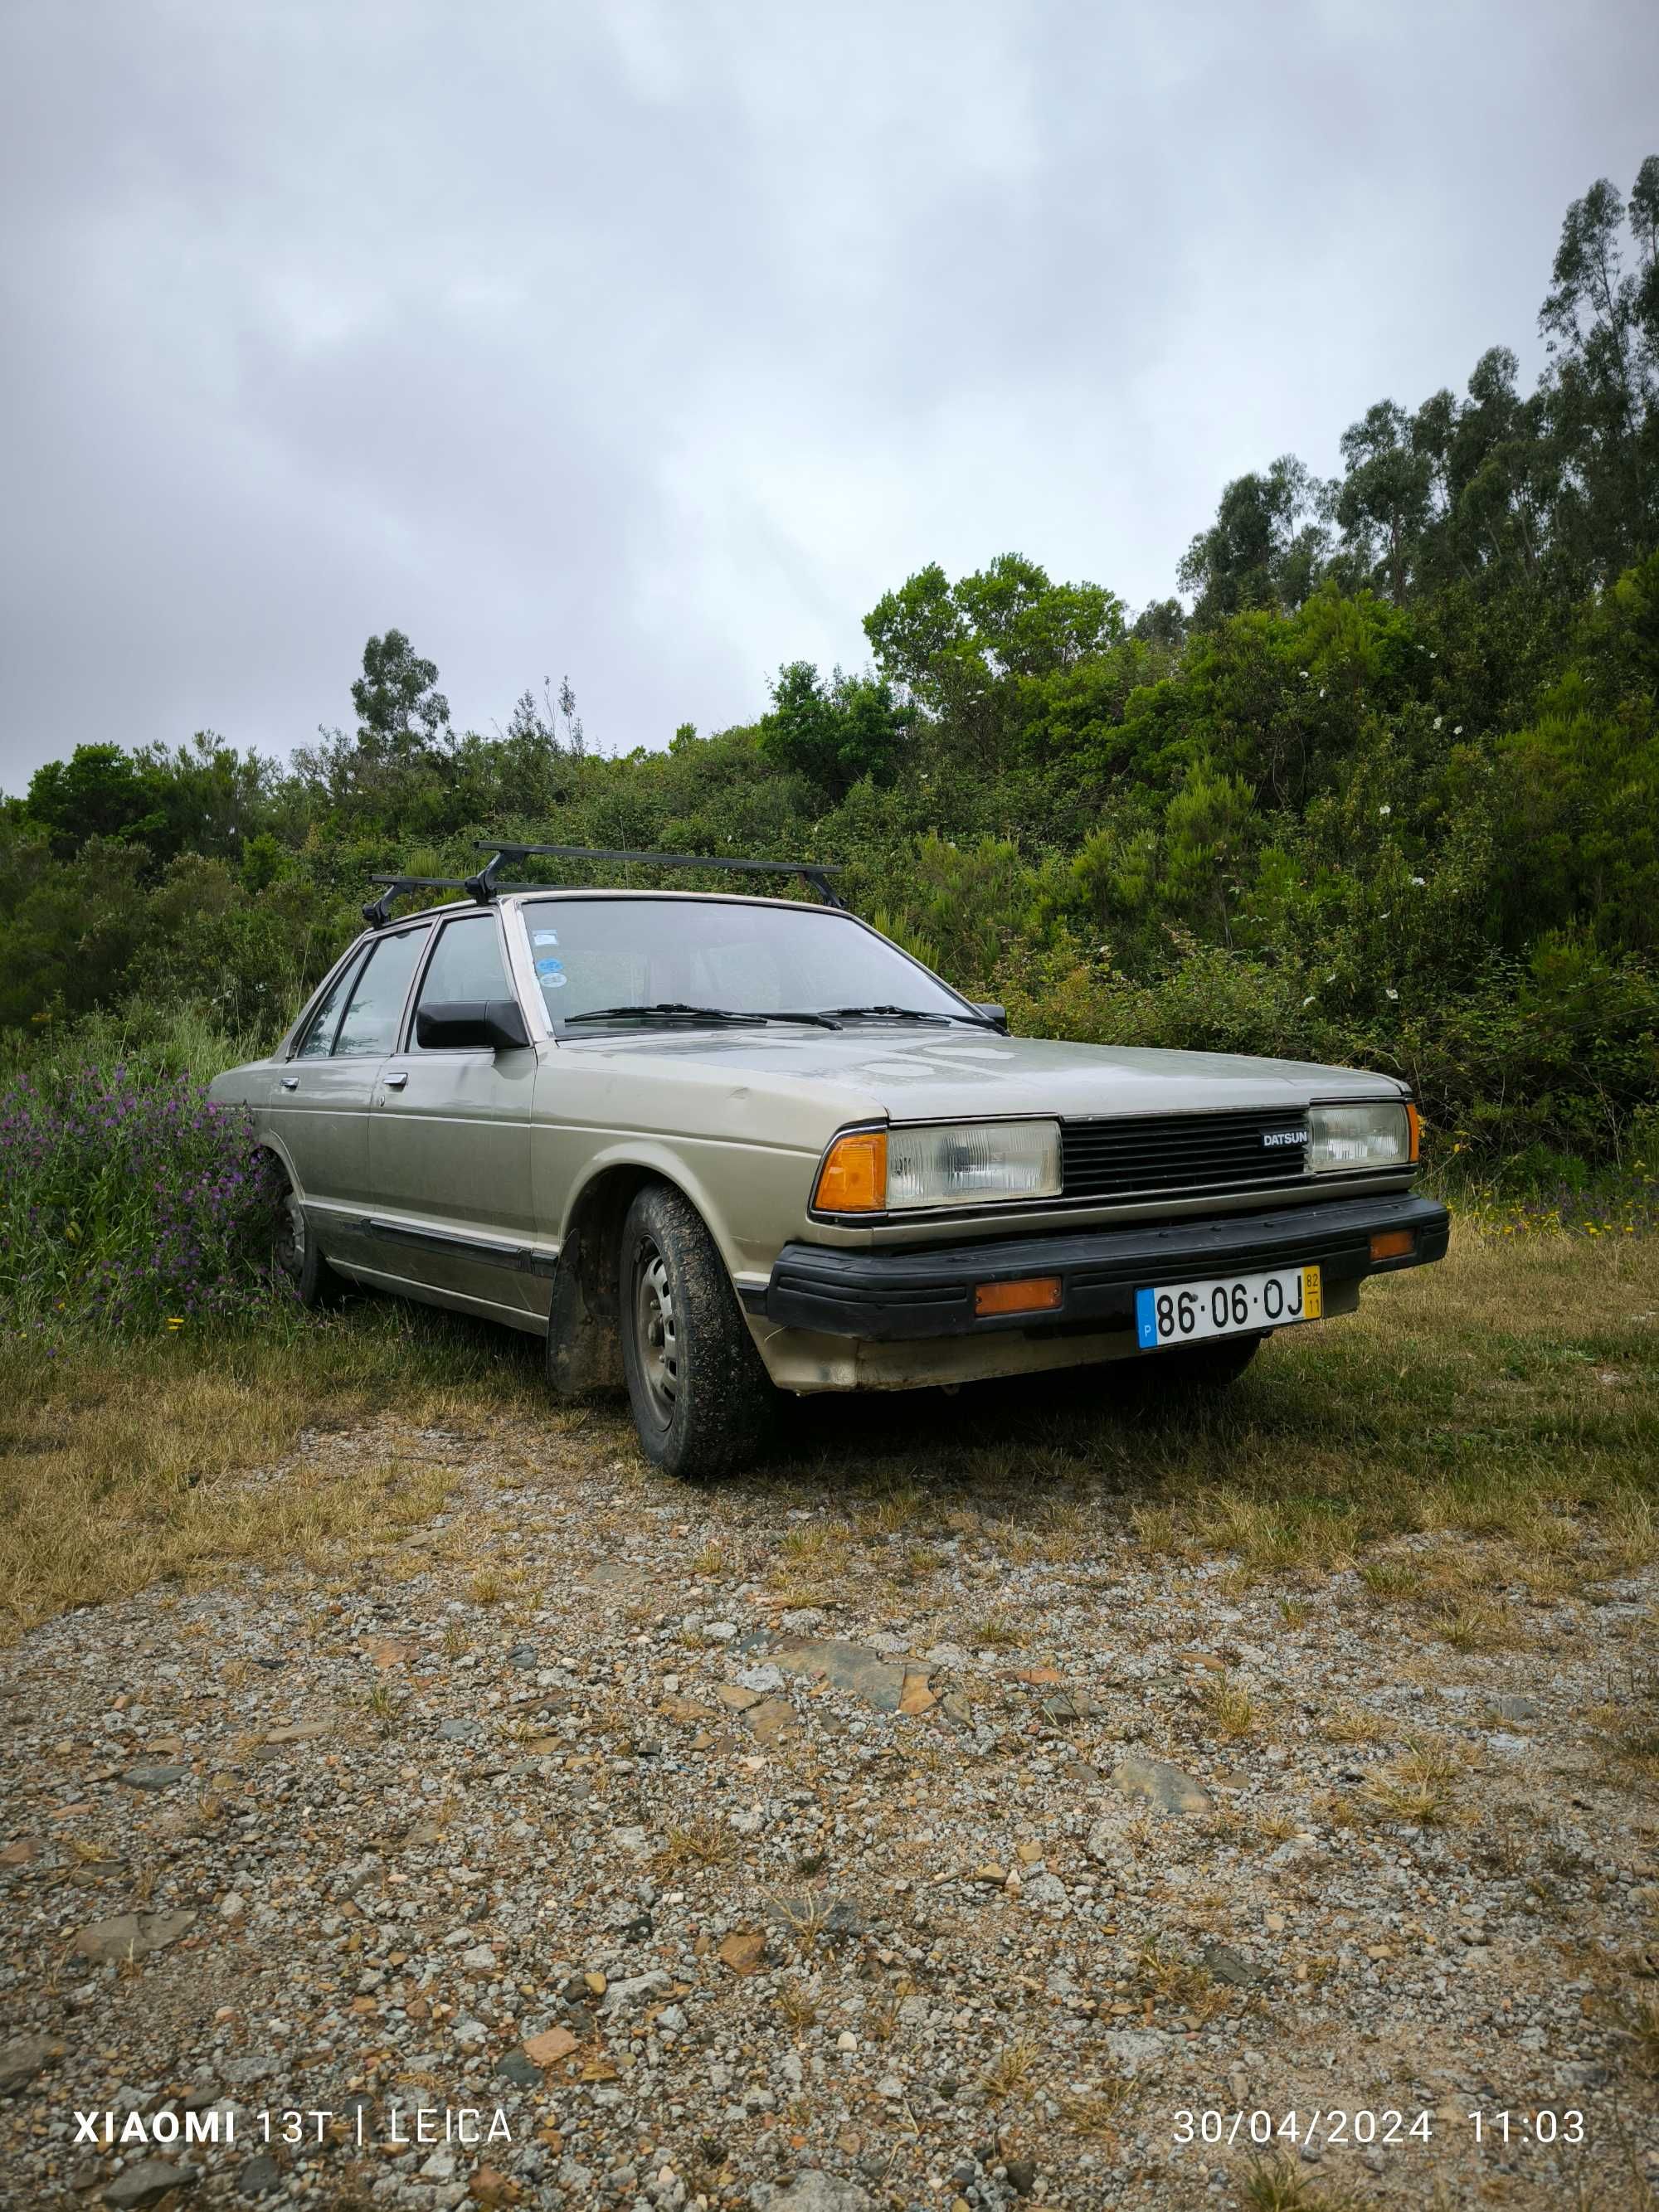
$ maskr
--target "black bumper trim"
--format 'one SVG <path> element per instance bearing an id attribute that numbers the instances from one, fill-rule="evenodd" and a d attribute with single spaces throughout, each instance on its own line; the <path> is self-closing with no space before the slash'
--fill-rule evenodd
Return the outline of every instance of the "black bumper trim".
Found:
<path id="1" fill-rule="evenodd" d="M 1329 1285 L 1441 1260 L 1448 1246 L 1449 1218 L 1445 1206 L 1422 1196 L 1398 1194 L 1205 1218 L 1182 1219 L 1103 1231 L 1061 1231 L 1044 1236 L 902 1251 L 852 1250 L 796 1243 L 783 1248 L 763 1297 L 745 1299 L 775 1325 L 876 1341 L 894 1341 L 995 1331 L 1133 1328 L 1134 1290 L 1294 1264 L 1318 1264 Z M 1062 1304 L 1052 1315 L 979 1318 L 973 1310 L 976 1284 L 1052 1273 L 1062 1278 Z M 1370 1255 L 1372 1234 L 1402 1228 L 1414 1232 L 1414 1249 L 1404 1257 L 1376 1263 Z"/>

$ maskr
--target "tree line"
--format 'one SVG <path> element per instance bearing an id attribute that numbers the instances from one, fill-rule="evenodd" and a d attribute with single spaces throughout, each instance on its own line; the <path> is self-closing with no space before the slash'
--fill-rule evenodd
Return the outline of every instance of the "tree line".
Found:
<path id="1" fill-rule="evenodd" d="M 1626 196 L 1602 179 L 1568 209 L 1540 319 L 1547 365 L 1529 392 L 1508 348 L 1485 352 L 1461 392 L 1371 404 L 1341 438 L 1342 473 L 1326 482 L 1291 454 L 1231 483 L 1180 564 L 1177 595 L 1133 611 L 1106 586 L 1061 581 L 1017 553 L 953 580 L 935 564 L 884 595 L 865 619 L 870 664 L 857 673 L 786 662 L 754 724 L 621 753 L 589 744 L 568 683 L 520 696 L 503 728 L 458 732 L 433 665 L 396 629 L 368 641 L 351 694 L 355 720 L 279 763 L 205 732 L 177 747 L 83 744 L 0 805 L 0 1023 L 23 1037 L 106 1008 L 192 1008 L 240 1039 L 270 1036 L 349 934 L 371 869 L 463 873 L 477 837 L 840 860 L 860 908 L 975 995 L 1001 996 L 1022 1024 L 1097 1040 L 1267 1051 L 1384 1066 L 1418 1083 L 1444 1142 L 1551 1172 L 1568 1159 L 1650 1158 L 1659 1144 L 1659 160 L 1647 159 Z"/>

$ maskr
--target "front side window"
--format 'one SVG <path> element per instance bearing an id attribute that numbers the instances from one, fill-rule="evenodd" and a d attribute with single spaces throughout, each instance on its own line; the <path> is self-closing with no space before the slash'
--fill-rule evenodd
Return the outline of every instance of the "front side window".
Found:
<path id="1" fill-rule="evenodd" d="M 332 1050 L 340 1014 L 351 984 L 361 966 L 360 959 L 348 961 L 313 1013 L 293 1057 L 299 1058 L 318 1058 L 328 1056 Z"/>
<path id="2" fill-rule="evenodd" d="M 376 941 L 352 993 L 334 1049 L 336 1056 L 382 1055 L 393 1048 L 410 981 L 430 929 L 424 924 Z"/>
<path id="3" fill-rule="evenodd" d="M 601 1009 L 677 1003 L 734 1012 L 829 1012 L 855 1007 L 901 1007 L 944 1018 L 969 1018 L 965 1003 L 908 957 L 848 915 L 822 907 L 751 905 L 709 898 L 570 898 L 526 904 L 522 911 L 549 1018 L 557 1025 Z"/>
<path id="4" fill-rule="evenodd" d="M 507 1000 L 515 996 L 507 975 L 497 927 L 493 915 L 483 915 L 449 922 L 445 927 L 422 979 L 416 1003 L 417 1009 L 455 1003 Z"/>

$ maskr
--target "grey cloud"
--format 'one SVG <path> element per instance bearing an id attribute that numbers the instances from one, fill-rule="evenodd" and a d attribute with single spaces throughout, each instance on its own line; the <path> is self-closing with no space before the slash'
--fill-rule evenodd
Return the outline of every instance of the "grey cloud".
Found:
<path id="1" fill-rule="evenodd" d="M 1659 37 L 1650 9 L 988 5 L 698 6 L 86 4 L 43 0 L 0 21 L 3 483 L 7 526 L 0 554 L 0 787 L 81 740 L 179 738 L 201 726 L 280 751 L 349 714 L 347 687 L 366 635 L 398 623 L 438 662 L 459 720 L 487 727 L 525 684 L 569 672 L 593 736 L 617 747 L 750 717 L 781 659 L 860 659 L 860 617 L 879 593 L 928 558 L 960 570 L 1012 545 L 1140 600 L 1162 592 L 1227 477 L 1291 447 L 1329 469 L 1342 427 L 1384 392 L 1414 402 L 1503 339 L 1525 356 L 1565 203 L 1602 172 L 1626 182 L 1650 141 Z"/>

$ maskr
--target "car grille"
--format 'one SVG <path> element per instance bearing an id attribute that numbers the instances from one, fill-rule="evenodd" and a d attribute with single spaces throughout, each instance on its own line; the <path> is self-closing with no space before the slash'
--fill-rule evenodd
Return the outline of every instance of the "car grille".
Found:
<path id="1" fill-rule="evenodd" d="M 1254 1111 L 1065 1121 L 1062 1125 L 1063 1197 L 1067 1200 L 1104 1200 L 1175 1193 L 1194 1195 L 1301 1184 L 1304 1180 L 1305 1143 L 1275 1145 L 1268 1140 L 1284 1133 L 1306 1133 L 1305 1112 L 1298 1108 L 1264 1113 Z"/>

